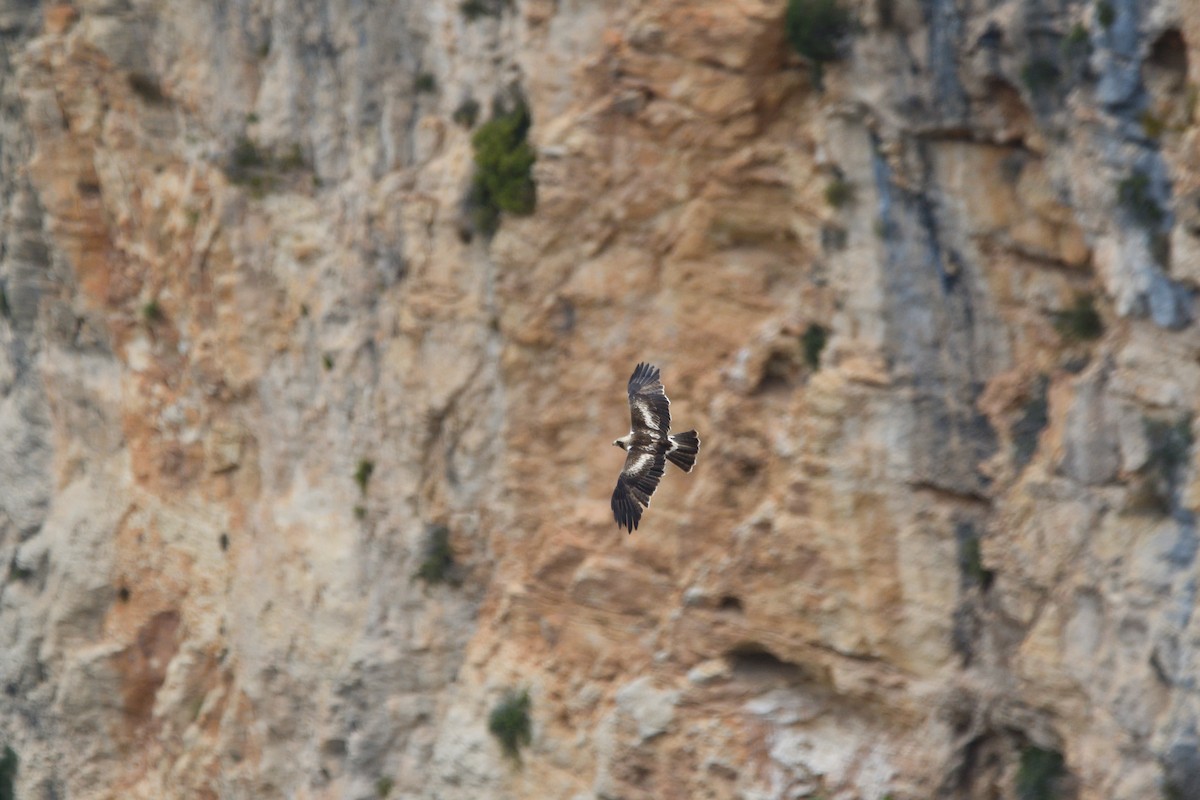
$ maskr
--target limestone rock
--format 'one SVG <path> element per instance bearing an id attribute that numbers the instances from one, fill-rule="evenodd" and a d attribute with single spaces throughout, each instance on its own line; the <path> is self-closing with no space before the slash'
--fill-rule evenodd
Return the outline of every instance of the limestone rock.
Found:
<path id="1" fill-rule="evenodd" d="M 1200 281 L 1200 148 L 1194 94 L 1200 23 L 1186 3 L 849 2 L 856 24 L 820 81 L 787 41 L 784 0 L 620 3 L 480 0 L 272 4 L 181 2 L 0 3 L 0 685 L 0 755 L 17 754 L 16 797 L 375 798 L 1009 798 L 1031 763 L 1074 800 L 1196 796 L 1198 627 L 1196 417 L 1200 410 L 1200 347 L 1193 296 Z M 669 469 L 637 533 L 618 534 L 607 503 L 624 455 L 608 444 L 629 426 L 623 383 L 642 359 L 662 367 L 676 427 L 697 427 L 705 444 L 692 474 Z M 493 237 L 475 231 L 472 137 L 501 107 L 528 106 L 537 206 L 528 216 L 503 215 Z M 496 698 L 528 689 L 531 738 L 516 769 L 488 729 Z M 1088 296 L 1096 317 L 1071 321 Z"/>

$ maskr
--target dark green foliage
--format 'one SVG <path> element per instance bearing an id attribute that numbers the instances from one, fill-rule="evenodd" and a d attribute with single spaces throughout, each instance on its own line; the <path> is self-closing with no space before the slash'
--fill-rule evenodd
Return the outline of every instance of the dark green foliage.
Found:
<path id="1" fill-rule="evenodd" d="M 325 370 L 328 371 L 332 370 L 334 363 L 333 357 L 329 354 L 322 354 L 322 364 Z"/>
<path id="2" fill-rule="evenodd" d="M 127 80 L 131 90 L 149 105 L 167 105 L 168 100 L 162 91 L 159 82 L 152 77 L 138 72 L 129 73 Z"/>
<path id="3" fill-rule="evenodd" d="M 292 143 L 279 158 L 275 159 L 274 165 L 277 170 L 284 171 L 292 171 L 305 168 L 307 165 L 303 155 L 303 151 L 298 143 Z"/>
<path id="4" fill-rule="evenodd" d="M 376 782 L 376 796 L 382 799 L 388 797 L 394 785 L 393 779 L 387 776 L 381 776 Z"/>
<path id="5" fill-rule="evenodd" d="M 3 285 L 0 285 L 0 318 L 4 318 L 6 319 L 11 317 L 11 309 L 6 291 Z"/>
<path id="6" fill-rule="evenodd" d="M 0 757 L 0 800 L 15 800 L 15 781 L 18 769 L 18 756 L 10 746 L 5 746 Z"/>
<path id="7" fill-rule="evenodd" d="M 1188 463 L 1193 441 L 1191 414 L 1187 414 L 1173 422 L 1147 417 L 1143 417 L 1143 431 L 1146 438 L 1148 450 L 1146 462 L 1139 471 L 1129 503 L 1131 510 L 1160 514 L 1169 513 L 1182 476 L 1182 471 Z"/>
<path id="8" fill-rule="evenodd" d="M 530 716 L 531 701 L 526 689 L 519 692 L 510 691 L 490 713 L 488 727 L 490 733 L 495 736 L 506 756 L 515 761 L 520 762 L 520 747 L 529 745 L 532 740 L 532 724 Z"/>
<path id="9" fill-rule="evenodd" d="M 1086 27 L 1081 23 L 1076 23 L 1069 32 L 1063 41 L 1062 47 L 1065 52 L 1075 52 L 1077 48 L 1087 43 L 1089 39 Z"/>
<path id="10" fill-rule="evenodd" d="M 356 520 L 360 521 L 365 519 L 368 511 L 365 505 L 359 504 L 354 506 L 353 512 Z"/>
<path id="11" fill-rule="evenodd" d="M 17 581 L 23 581 L 28 580 L 34 577 L 36 573 L 34 569 L 31 569 L 20 564 L 17 560 L 15 554 L 10 562 L 9 571 L 9 579 Z"/>
<path id="12" fill-rule="evenodd" d="M 1064 761 L 1062 755 L 1055 751 L 1042 749 L 1032 745 L 1023 749 L 1016 779 L 1016 793 L 1018 800 L 1057 800 L 1056 782 L 1064 773 Z"/>
<path id="13" fill-rule="evenodd" d="M 798 53 L 818 65 L 837 60 L 839 53 L 838 47 L 842 39 L 853 30 L 854 21 L 850 12 L 840 6 L 838 0 L 789 0 L 785 17 L 785 28 L 788 39 Z"/>
<path id="14" fill-rule="evenodd" d="M 982 563 L 982 552 L 978 538 L 969 538 L 962 541 L 959 556 L 960 568 L 964 581 L 972 586 L 982 584 L 986 573 Z"/>
<path id="15" fill-rule="evenodd" d="M 1074 75 L 1082 75 L 1086 70 L 1086 61 L 1092 50 L 1092 46 L 1088 29 L 1080 23 L 1076 23 L 1065 37 L 1060 41 L 1060 51 Z"/>
<path id="16" fill-rule="evenodd" d="M 1089 292 L 1075 295 L 1074 303 L 1071 308 L 1054 313 L 1054 325 L 1057 332 L 1068 341 L 1085 341 L 1094 340 L 1103 334 L 1103 323 L 1095 307 L 1094 298 Z"/>
<path id="17" fill-rule="evenodd" d="M 1144 134 L 1151 139 L 1159 139 L 1166 130 L 1166 123 L 1161 117 L 1149 110 L 1146 110 L 1138 117 Z"/>
<path id="18" fill-rule="evenodd" d="M 476 229 L 490 236 L 498 228 L 501 211 L 516 215 L 527 215 L 533 213 L 536 203 L 536 189 L 532 176 L 532 167 L 537 157 L 526 139 L 531 122 L 528 109 L 521 103 L 514 111 L 500 114 L 480 127 L 472 136 L 476 168 L 467 202 L 472 212 L 472 220 Z"/>
<path id="19" fill-rule="evenodd" d="M 435 76 L 431 73 L 421 73 L 414 79 L 414 91 L 417 93 L 431 93 L 436 92 L 437 85 Z"/>
<path id="20" fill-rule="evenodd" d="M 375 467 L 374 462 L 368 459 L 360 459 L 354 475 L 354 479 L 362 494 L 366 494 L 369 482 L 373 474 Z"/>
<path id="21" fill-rule="evenodd" d="M 489 13 L 488 9 L 488 5 L 480 0 L 465 0 L 460 6 L 460 11 L 470 22 Z"/>
<path id="22" fill-rule="evenodd" d="M 293 143 L 285 148 L 281 155 L 276 155 L 263 149 L 249 137 L 244 135 L 239 138 L 230 154 L 225 171 L 228 178 L 234 184 L 248 187 L 257 196 L 275 189 L 284 174 L 307 169 L 309 166 L 298 143 Z"/>
<path id="23" fill-rule="evenodd" d="M 838 174 L 825 188 L 824 196 L 829 205 L 835 208 L 840 208 L 852 202 L 855 197 L 855 193 L 853 185 L 843 177 Z"/>
<path id="24" fill-rule="evenodd" d="M 239 174 L 264 166 L 267 162 L 265 155 L 261 152 L 257 144 L 248 137 L 242 136 L 237 141 L 231 154 L 230 163 L 231 172 Z M 234 179 L 233 173 L 230 179 Z"/>
<path id="25" fill-rule="evenodd" d="M 484 16 L 499 17 L 512 0 L 465 0 L 460 5 L 460 11 L 468 21 L 474 21 Z"/>
<path id="26" fill-rule="evenodd" d="M 1165 219 L 1165 214 L 1153 196 L 1150 179 L 1146 173 L 1136 169 L 1132 174 L 1121 180 L 1117 186 L 1117 199 L 1119 204 L 1128 214 L 1132 220 L 1146 228 L 1158 228 Z"/>
<path id="27" fill-rule="evenodd" d="M 1040 434 L 1048 423 L 1048 378 L 1044 375 L 1040 375 L 1033 389 L 1032 395 L 1027 401 L 1020 416 L 1014 424 L 1011 431 L 1014 450 L 1014 460 L 1018 468 L 1022 468 L 1029 463 L 1036 451 Z"/>
<path id="28" fill-rule="evenodd" d="M 452 118 L 455 123 L 467 129 L 473 128 L 477 120 L 480 107 L 478 102 L 473 98 L 468 97 L 462 101 L 453 113 Z"/>
<path id="29" fill-rule="evenodd" d="M 1116 12 L 1111 3 L 1106 0 L 1100 0 L 1096 4 L 1096 18 L 1100 25 L 1106 28 L 1110 28 L 1115 21 Z"/>
<path id="30" fill-rule="evenodd" d="M 1054 62 L 1044 58 L 1035 58 L 1026 64 L 1022 70 L 1021 77 L 1027 88 L 1034 94 L 1040 94 L 1053 88 L 1058 82 L 1061 74 L 1059 68 Z"/>
<path id="31" fill-rule="evenodd" d="M 821 354 L 827 342 L 828 332 L 826 328 L 816 323 L 811 323 L 807 328 L 802 336 L 802 344 L 805 361 L 811 369 L 815 370 L 819 368 Z"/>
<path id="32" fill-rule="evenodd" d="M 992 585 L 994 573 L 983 566 L 980 536 L 975 527 L 969 523 L 959 522 L 955 530 L 960 578 L 960 584 L 963 589 L 978 586 L 986 591 Z"/>
<path id="33" fill-rule="evenodd" d="M 160 305 L 156 298 L 152 298 L 141 306 L 141 315 L 144 321 L 148 323 L 155 323 L 164 320 L 164 314 Z"/>
<path id="34" fill-rule="evenodd" d="M 423 559 L 417 570 L 415 577 L 431 584 L 450 582 L 455 561 L 449 540 L 450 534 L 449 529 L 443 525 L 432 525 L 427 528 L 423 545 Z"/>

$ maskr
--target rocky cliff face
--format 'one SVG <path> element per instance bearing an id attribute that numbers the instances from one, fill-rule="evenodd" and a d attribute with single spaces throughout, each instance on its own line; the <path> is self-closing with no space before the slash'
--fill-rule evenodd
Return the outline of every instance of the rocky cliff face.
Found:
<path id="1" fill-rule="evenodd" d="M 876 0 L 851 4 L 857 28 L 819 82 L 784 38 L 784 0 L 314 2 L 94 0 L 57 4 L 0 2 L 0 684 L 0 738 L 19 798 L 1003 798 L 1200 798 L 1200 622 L 1196 618 L 1199 485 L 1191 440 L 1200 394 L 1199 10 L 1192 1 Z M 622 457 L 608 443 L 627 429 L 623 384 L 638 359 L 662 366 L 677 426 L 699 428 L 704 445 L 694 474 L 668 474 L 639 532 L 618 535 L 606 502 Z M 538 207 L 486 237 L 471 225 L 472 129 L 521 98 L 531 111 Z M 530 694 L 533 740 L 514 764 L 488 733 L 488 715 L 508 690 Z"/>

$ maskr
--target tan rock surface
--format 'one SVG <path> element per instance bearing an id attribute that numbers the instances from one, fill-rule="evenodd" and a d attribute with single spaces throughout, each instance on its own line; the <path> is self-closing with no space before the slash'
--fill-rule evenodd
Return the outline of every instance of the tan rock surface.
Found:
<path id="1" fill-rule="evenodd" d="M 0 674 L 0 742 L 19 756 L 18 798 L 765 798 L 1010 800 L 1036 760 L 1063 757 L 1053 796 L 1081 800 L 1200 796 L 1196 528 L 1200 488 L 1191 441 L 1200 388 L 1193 292 L 1200 279 L 1196 108 L 1200 30 L 1186 2 L 1116 3 L 1109 27 L 1085 4 L 848 3 L 862 24 L 818 88 L 783 34 L 784 1 L 500 4 L 473 21 L 456 3 L 147 3 L 1 4 L 0 156 Z M 670 471 L 635 535 L 617 534 L 607 502 L 622 456 L 608 444 L 629 424 L 622 386 L 639 359 L 662 367 L 676 425 L 701 431 L 700 465 L 690 476 Z M 521 92 L 531 108 L 538 204 L 531 217 L 506 217 L 494 239 L 462 236 L 472 144 L 455 110 Z M 488 713 L 509 689 L 532 697 L 532 743 L 515 766 L 488 733 Z M 449 582 L 432 586 L 415 578 L 439 529 L 455 555 Z M 830 334 L 814 365 L 805 336 L 817 324 Z"/>

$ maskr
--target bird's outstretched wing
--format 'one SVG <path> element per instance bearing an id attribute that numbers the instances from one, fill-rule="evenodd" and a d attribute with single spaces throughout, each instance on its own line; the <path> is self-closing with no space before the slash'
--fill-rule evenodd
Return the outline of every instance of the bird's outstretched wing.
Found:
<path id="1" fill-rule="evenodd" d="M 628 393 L 631 412 L 632 430 L 635 435 L 644 434 L 652 440 L 666 440 L 670 426 L 669 402 L 660 379 L 660 369 L 649 364 L 639 362 L 628 383 Z M 627 461 L 626 469 L 630 468 Z"/>
<path id="2" fill-rule="evenodd" d="M 630 448 L 625 463 L 612 496 L 611 506 L 619 528 L 626 527 L 630 533 L 637 528 L 644 508 L 649 505 L 651 497 L 664 474 L 665 460 L 663 453 L 644 450 L 637 450 Z"/>

